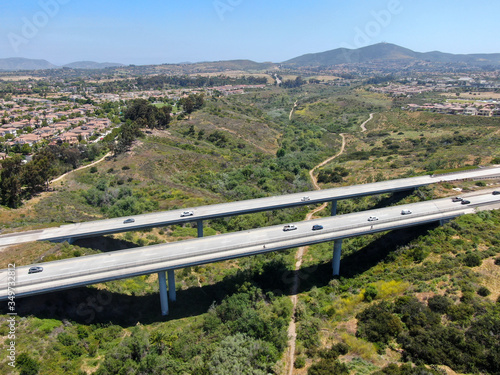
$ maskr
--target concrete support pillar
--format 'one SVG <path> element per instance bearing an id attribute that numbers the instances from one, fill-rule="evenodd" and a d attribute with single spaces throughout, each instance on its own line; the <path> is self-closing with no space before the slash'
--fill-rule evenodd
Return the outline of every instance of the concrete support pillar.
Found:
<path id="1" fill-rule="evenodd" d="M 58 243 L 62 243 L 67 242 L 69 244 L 74 244 L 72 243 L 76 240 L 73 238 L 67 237 L 69 238 L 65 238 L 53 240 L 53 242 Z"/>
<path id="2" fill-rule="evenodd" d="M 163 316 L 165 316 L 169 314 L 168 298 L 167 291 L 166 276 L 165 271 L 160 271 L 162 272 L 158 272 L 159 288 L 160 299 L 161 305 L 161 311 Z"/>
<path id="3" fill-rule="evenodd" d="M 169 297 L 170 301 L 175 302 L 176 300 L 176 296 L 175 277 L 174 270 L 168 270 L 168 281 Z"/>
<path id="4" fill-rule="evenodd" d="M 337 210 L 337 200 L 334 200 L 332 201 L 331 216 L 336 216 Z"/>
<path id="5" fill-rule="evenodd" d="M 198 237 L 203 237 L 203 220 L 198 220 L 197 223 L 197 231 Z"/>
<path id="6" fill-rule="evenodd" d="M 333 276 L 338 276 L 340 273 L 340 263 L 341 255 L 342 239 L 340 239 L 334 241 L 334 249 L 332 263 L 333 272 Z"/>
<path id="7" fill-rule="evenodd" d="M 439 221 L 439 225 L 442 226 L 449 222 L 451 220 L 449 219 L 440 219 Z"/>

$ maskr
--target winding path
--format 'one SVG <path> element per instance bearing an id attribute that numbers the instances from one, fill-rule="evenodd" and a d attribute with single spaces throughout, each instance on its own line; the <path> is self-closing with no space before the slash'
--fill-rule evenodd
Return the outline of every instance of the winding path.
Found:
<path id="1" fill-rule="evenodd" d="M 373 115 L 375 114 L 371 113 L 370 112 L 370 117 L 360 125 L 361 129 L 361 132 L 365 132 L 367 130 L 365 126 L 367 123 L 373 119 Z"/>
<path id="2" fill-rule="evenodd" d="M 296 101 L 295 102 L 290 112 L 289 116 L 289 120 L 291 121 L 293 113 L 295 109 L 298 105 L 298 100 Z"/>
<path id="3" fill-rule="evenodd" d="M 104 160 L 108 157 L 112 155 L 112 152 L 108 152 L 108 153 L 98 160 L 89 164 L 82 166 L 67 172 L 64 174 L 50 181 L 50 183 L 53 183 L 63 178 L 69 174 L 76 171 L 87 168 L 93 166 L 98 163 L 102 162 Z"/>
<path id="4" fill-rule="evenodd" d="M 292 318 L 288 330 L 289 343 L 287 353 L 288 360 L 286 364 L 287 368 L 286 375 L 293 375 L 295 357 L 296 325 L 294 317 L 298 300 L 299 272 L 297 272 L 301 269 L 303 255 L 307 250 L 309 246 L 299 247 L 295 257 L 296 262 L 295 265 L 295 271 L 291 292 L 291 299 L 293 306 Z M 345 148 L 346 140 L 345 135 L 341 132 L 342 143 L 340 151 L 335 155 L 325 160 L 309 171 L 309 174 L 315 190 L 319 190 L 321 189 L 314 174 L 315 170 L 323 166 L 343 154 Z M 308 213 L 305 220 L 311 220 L 314 215 L 327 207 L 329 203 L 325 202 L 320 206 Z M 361 131 L 365 133 L 366 129 L 365 125 L 373 118 L 373 113 L 371 113 L 369 119 L 361 124 Z"/>

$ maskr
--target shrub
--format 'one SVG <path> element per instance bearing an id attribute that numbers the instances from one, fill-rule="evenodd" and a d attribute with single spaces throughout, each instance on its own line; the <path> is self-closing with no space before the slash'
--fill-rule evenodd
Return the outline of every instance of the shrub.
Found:
<path id="1" fill-rule="evenodd" d="M 373 286 L 372 285 L 368 285 L 365 289 L 364 294 L 364 300 L 368 302 L 370 302 L 374 299 L 375 299 L 378 293 L 377 289 Z"/>
<path id="2" fill-rule="evenodd" d="M 307 373 L 309 375 L 348 375 L 349 371 L 348 367 L 344 364 L 338 361 L 339 360 L 331 361 L 326 359 L 322 359 L 317 363 L 312 365 L 309 369 Z"/>
<path id="3" fill-rule="evenodd" d="M 481 286 L 477 291 L 477 294 L 481 296 L 485 297 L 491 294 L 490 290 L 486 287 L 485 286 Z"/>
<path id="4" fill-rule="evenodd" d="M 294 362 L 294 367 L 298 369 L 305 367 L 306 362 L 305 361 L 304 357 L 300 356 L 296 358 Z"/>
<path id="5" fill-rule="evenodd" d="M 440 313 L 443 314 L 447 312 L 449 307 L 453 304 L 453 302 L 449 297 L 438 295 L 437 295 L 430 298 L 429 297 L 428 303 L 428 307 L 434 312 Z"/>
<path id="6" fill-rule="evenodd" d="M 403 329 L 400 319 L 392 313 L 390 305 L 386 303 L 382 302 L 378 304 L 370 306 L 362 312 L 356 315 L 358 322 L 358 329 L 356 335 L 358 337 L 366 338 L 368 340 L 375 343 L 386 344 L 393 338 L 397 336 Z"/>
<path id="7" fill-rule="evenodd" d="M 92 166 L 90 169 L 90 173 L 96 173 L 98 170 L 96 166 Z"/>
<path id="8" fill-rule="evenodd" d="M 21 353 L 17 358 L 17 365 L 19 366 L 19 370 L 21 375 L 34 375 L 38 374 L 39 370 L 39 363 L 35 360 L 25 353 Z"/>
<path id="9" fill-rule="evenodd" d="M 476 267 L 481 265 L 482 264 L 482 260 L 481 258 L 478 254 L 474 253 L 469 253 L 467 254 L 466 254 L 462 261 L 463 261 L 463 264 L 469 267 Z"/>

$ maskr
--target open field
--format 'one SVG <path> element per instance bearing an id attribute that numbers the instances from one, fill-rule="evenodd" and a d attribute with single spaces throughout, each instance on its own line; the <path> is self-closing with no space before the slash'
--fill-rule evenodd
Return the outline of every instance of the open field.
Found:
<path id="1" fill-rule="evenodd" d="M 496 92 L 467 92 L 463 93 L 460 93 L 459 97 L 455 94 L 443 93 L 440 95 L 447 97 L 451 99 L 456 98 L 466 99 L 479 100 L 485 100 L 490 99 L 499 100 L 500 98 L 500 93 Z"/>

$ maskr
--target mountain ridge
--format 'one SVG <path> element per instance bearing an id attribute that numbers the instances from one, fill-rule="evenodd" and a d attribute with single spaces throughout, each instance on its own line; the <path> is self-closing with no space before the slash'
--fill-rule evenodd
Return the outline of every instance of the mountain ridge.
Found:
<path id="1" fill-rule="evenodd" d="M 453 63 L 480 66 L 492 65 L 500 66 L 500 53 L 453 54 L 439 51 L 423 52 L 416 52 L 410 49 L 389 43 L 380 43 L 355 49 L 341 48 L 315 53 L 309 53 L 278 63 L 268 62 L 260 63 L 247 59 L 238 59 L 218 61 L 210 61 L 191 63 L 192 65 L 203 64 L 210 66 L 210 70 L 219 68 L 240 70 L 249 70 L 270 69 L 279 65 L 299 68 L 304 67 L 324 67 L 345 64 L 398 62 L 410 63 L 415 62 L 427 62 L 445 64 Z M 59 66 L 42 59 L 12 58 L 0 58 L 0 71 L 36 70 L 65 68 L 80 69 L 100 69 L 126 66 L 126 64 L 105 62 L 101 63 L 90 61 L 79 61 Z M 155 65 L 184 65 L 182 64 L 151 64 Z"/>
<path id="2" fill-rule="evenodd" d="M 63 65 L 56 65 L 44 59 L 33 59 L 18 57 L 13 57 L 9 58 L 0 58 L 0 71 L 10 71 L 33 70 L 58 69 L 66 67 L 76 69 L 102 69 L 110 67 L 117 67 L 124 66 L 124 64 L 107 62 L 101 63 L 90 61 L 78 61 Z"/>
<path id="3" fill-rule="evenodd" d="M 282 62 L 282 64 L 298 67 L 315 66 L 328 66 L 344 64 L 369 63 L 395 61 L 412 61 L 417 62 L 422 61 L 437 63 L 464 63 L 474 65 L 500 65 L 500 53 L 484 54 L 454 54 L 437 51 L 425 52 L 416 52 L 404 47 L 389 43 L 380 43 L 356 49 L 340 48 L 322 52 L 305 54 Z"/>

